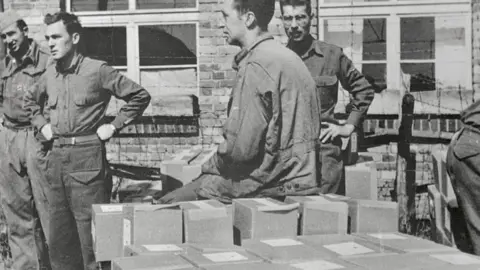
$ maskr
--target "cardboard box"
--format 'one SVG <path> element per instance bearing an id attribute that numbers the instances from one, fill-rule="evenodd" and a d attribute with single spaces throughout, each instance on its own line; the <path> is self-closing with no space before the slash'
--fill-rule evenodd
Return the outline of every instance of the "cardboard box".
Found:
<path id="1" fill-rule="evenodd" d="M 178 244 L 182 243 L 182 211 L 178 204 L 152 205 L 141 205 L 128 206 L 124 207 L 123 232 L 124 246 L 128 245 L 159 244 Z"/>
<path id="2" fill-rule="evenodd" d="M 232 209 L 216 200 L 207 200 L 205 201 L 199 201 L 183 202 L 179 204 L 183 210 L 184 238 L 184 243 L 205 243 L 221 245 L 233 245 L 233 224 Z"/>
<path id="3" fill-rule="evenodd" d="M 474 269 L 480 269 L 480 257 L 458 251 L 449 251 L 445 252 L 434 252 L 415 254 L 418 256 L 422 256 L 422 259 L 426 257 L 429 259 L 433 259 L 436 261 L 442 262 L 445 265 L 441 267 L 448 267 L 448 269 L 460 269 L 477 267 Z"/>
<path id="4" fill-rule="evenodd" d="M 402 251 L 408 253 L 432 252 L 443 251 L 457 251 L 454 248 L 439 244 L 429 240 L 423 239 L 405 234 L 396 232 L 398 233 L 365 233 L 353 234 L 379 246 L 382 246 Z"/>
<path id="5" fill-rule="evenodd" d="M 192 249 L 190 246 L 183 244 L 151 244 L 147 245 L 128 245 L 124 247 L 124 256 L 127 257 L 136 256 L 151 255 L 155 255 L 172 254 L 176 255 L 188 252 Z"/>
<path id="6" fill-rule="evenodd" d="M 337 259 L 333 259 L 329 258 L 331 259 L 318 259 L 318 260 L 303 262 L 290 264 L 288 265 L 294 268 L 292 269 L 301 270 L 330 270 L 334 269 L 349 270 L 367 270 L 367 269 L 357 265 L 355 265 L 346 261 L 341 260 Z"/>
<path id="7" fill-rule="evenodd" d="M 187 246 L 192 250 L 203 253 L 207 252 L 211 252 L 232 251 L 245 251 L 245 248 L 237 245 L 229 244 L 225 245 L 221 244 L 217 244 L 203 243 L 199 244 L 195 243 L 191 243 L 187 244 L 184 244 Z"/>
<path id="8" fill-rule="evenodd" d="M 300 203 L 299 211 L 300 215 L 299 222 L 299 227 L 298 234 L 301 235 L 330 234 L 347 234 L 348 216 L 348 204 L 345 202 L 336 202 L 328 200 L 320 196 L 288 196 L 285 200 L 286 203 Z"/>
<path id="9" fill-rule="evenodd" d="M 383 246 L 378 246 L 363 239 L 352 235 L 311 235 L 307 236 L 299 236 L 297 240 L 320 252 L 325 257 L 338 258 L 342 258 L 360 256 L 376 256 L 388 254 L 397 254 L 402 252 Z"/>
<path id="10" fill-rule="evenodd" d="M 181 256 L 197 267 L 209 267 L 217 265 L 226 265 L 241 264 L 256 263 L 263 262 L 262 259 L 244 250 L 225 250 L 223 251 L 195 252 L 191 252 L 187 254 L 181 254 Z"/>
<path id="11" fill-rule="evenodd" d="M 193 265 L 186 260 L 180 256 L 171 254 L 164 255 L 151 255 L 128 257 L 120 258 L 116 258 L 112 260 L 112 270 L 148 270 L 146 269 L 155 270 L 187 270 L 196 269 Z"/>
<path id="12" fill-rule="evenodd" d="M 298 270 L 298 268 L 290 267 L 292 266 L 278 264 L 262 263 L 250 263 L 246 264 L 220 265 L 206 267 L 203 269 L 208 270 L 246 270 L 244 269 L 253 270 Z M 322 269 L 318 269 L 316 270 L 320 270 Z"/>
<path id="13" fill-rule="evenodd" d="M 239 199 L 233 200 L 234 216 L 234 223 L 235 243 L 239 244 L 245 239 L 260 239 L 286 237 L 293 237 L 297 235 L 298 219 L 298 213 L 299 203 L 295 203 L 289 204 L 268 198 L 263 198 L 259 199 Z"/>
<path id="14" fill-rule="evenodd" d="M 97 262 L 105 261 L 109 261 L 114 258 L 122 256 L 123 252 L 123 208 L 127 205 L 133 205 L 131 204 L 94 204 L 92 207 L 92 222 L 91 226 L 93 245 L 95 256 Z"/>
<path id="15" fill-rule="evenodd" d="M 212 148 L 206 149 L 190 149 L 180 152 L 173 157 L 173 159 L 163 161 L 160 165 L 163 183 L 165 184 L 163 187 L 166 192 L 176 189 L 189 183 L 201 175 L 201 167 L 206 162 L 216 153 L 216 147 Z"/>
<path id="16" fill-rule="evenodd" d="M 242 247 L 246 248 L 247 250 L 272 263 L 285 264 L 291 263 L 317 260 L 322 257 L 322 253 L 292 237 L 293 238 L 278 238 L 274 239 L 252 240 L 244 240 L 242 243 Z"/>
<path id="17" fill-rule="evenodd" d="M 346 196 L 356 199 L 374 200 L 378 200 L 378 187 L 377 170 L 374 162 L 365 162 L 349 166 L 345 166 L 345 191 Z"/>
<path id="18" fill-rule="evenodd" d="M 398 222 L 399 216 L 398 205 L 396 202 L 380 201 L 364 200 L 354 199 L 349 197 L 330 194 L 323 195 L 321 196 L 333 201 L 343 201 L 349 204 L 349 216 L 348 233 L 369 233 L 392 232 L 398 232 Z"/>

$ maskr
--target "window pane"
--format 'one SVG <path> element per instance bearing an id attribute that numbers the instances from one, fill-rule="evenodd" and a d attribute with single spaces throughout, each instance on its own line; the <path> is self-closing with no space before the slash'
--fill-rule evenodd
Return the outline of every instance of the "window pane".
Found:
<path id="1" fill-rule="evenodd" d="M 435 17 L 414 17 L 412 18 L 401 18 L 401 59 L 435 59 Z"/>
<path id="2" fill-rule="evenodd" d="M 164 9 L 185 8 L 195 8 L 196 6 L 196 0 L 164 0 L 160 1 L 156 0 L 137 0 L 136 3 L 136 8 L 139 9 Z"/>
<path id="3" fill-rule="evenodd" d="M 126 27 L 95 27 L 93 28 L 85 28 L 82 43 L 85 54 L 93 58 L 105 61 L 110 65 L 115 66 L 126 66 L 127 62 Z"/>
<path id="4" fill-rule="evenodd" d="M 351 18 L 344 18 L 340 19 L 326 19 L 324 25 L 324 41 L 334 44 L 343 48 L 346 55 L 354 62 L 360 62 L 363 60 L 386 60 L 386 19 L 384 18 L 373 19 Z"/>
<path id="5" fill-rule="evenodd" d="M 140 66 L 162 65 L 175 65 L 196 64 L 197 60 L 196 55 L 196 25 L 192 24 L 186 24 L 184 25 L 165 25 L 143 26 L 139 26 Z"/>
<path id="6" fill-rule="evenodd" d="M 72 12 L 85 11 L 107 11 L 124 10 L 128 10 L 128 0 L 71 0 L 71 8 Z"/>
<path id="7" fill-rule="evenodd" d="M 362 64 L 362 72 L 365 76 L 368 81 L 378 89 L 375 90 L 380 91 L 386 88 L 386 64 Z"/>
<path id="8" fill-rule="evenodd" d="M 161 115 L 162 111 L 161 106 L 154 105 L 164 96 L 169 95 L 187 94 L 198 95 L 198 89 L 197 72 L 195 68 L 189 68 L 187 69 L 174 69 L 152 70 L 140 70 L 140 84 L 147 89 L 152 97 L 152 100 L 144 115 Z"/>
<path id="9" fill-rule="evenodd" d="M 434 90 L 436 89 L 435 70 L 435 63 L 401 63 L 401 69 L 403 73 L 406 86 L 410 85 L 410 91 L 419 91 Z"/>

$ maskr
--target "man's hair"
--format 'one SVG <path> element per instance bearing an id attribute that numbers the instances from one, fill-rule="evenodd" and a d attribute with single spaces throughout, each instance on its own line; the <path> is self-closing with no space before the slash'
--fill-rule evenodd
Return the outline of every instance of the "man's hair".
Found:
<path id="1" fill-rule="evenodd" d="M 275 0 L 234 0 L 234 5 L 236 10 L 243 14 L 250 11 L 255 14 L 256 19 L 258 26 L 262 29 L 267 29 L 269 24 L 273 17 L 275 9 Z"/>
<path id="2" fill-rule="evenodd" d="M 308 15 L 311 15 L 312 13 L 311 0 L 281 0 L 279 1 L 280 5 L 282 14 L 283 12 L 283 6 L 289 5 L 294 6 L 304 6 L 306 7 L 306 11 Z"/>
<path id="3" fill-rule="evenodd" d="M 47 25 L 53 24 L 57 22 L 62 21 L 66 28 L 67 32 L 71 35 L 75 33 L 81 33 L 82 31 L 82 26 L 78 19 L 76 15 L 62 11 L 52 14 L 47 14 L 44 19 L 44 23 Z"/>
<path id="4" fill-rule="evenodd" d="M 26 27 L 27 29 L 28 27 L 26 23 L 23 19 L 19 19 L 21 20 L 17 20 L 16 22 L 18 29 L 21 29 L 19 30 L 24 31 Z"/>

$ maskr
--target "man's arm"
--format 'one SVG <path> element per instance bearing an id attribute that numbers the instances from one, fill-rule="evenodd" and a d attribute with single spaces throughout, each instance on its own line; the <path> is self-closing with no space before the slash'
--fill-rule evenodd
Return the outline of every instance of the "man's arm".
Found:
<path id="1" fill-rule="evenodd" d="M 40 130 L 47 124 L 47 121 L 43 115 L 42 100 L 46 100 L 48 97 L 45 96 L 47 95 L 46 88 L 46 73 L 44 73 L 39 79 L 37 83 L 36 83 L 25 92 L 23 99 L 23 107 L 29 115 L 30 120 L 33 126 Z"/>
<path id="2" fill-rule="evenodd" d="M 339 72 L 337 75 L 341 83 L 342 87 L 352 95 L 353 99 L 351 103 L 352 109 L 347 119 L 347 124 L 353 125 L 354 127 L 359 128 L 374 97 L 374 88 L 367 80 L 362 73 L 359 72 L 354 66 L 351 60 L 342 52 L 339 59 L 340 63 Z"/>
<path id="3" fill-rule="evenodd" d="M 141 116 L 150 103 L 151 97 L 149 93 L 141 86 L 120 73 L 113 68 L 105 64 L 100 67 L 100 75 L 103 88 L 111 91 L 114 96 L 127 102 L 120 110 L 118 114 L 111 124 L 118 130 L 129 124 L 134 119 Z"/>
<path id="4" fill-rule="evenodd" d="M 240 177 L 240 175 L 247 175 L 259 165 L 259 159 L 263 159 L 264 147 L 268 126 L 272 117 L 272 93 L 275 86 L 275 82 L 265 70 L 259 65 L 255 63 L 250 63 L 246 68 L 242 89 L 235 94 L 230 113 L 224 128 L 224 135 L 225 140 L 219 146 L 217 152 L 203 167 L 201 172 L 226 176 L 229 175 Z"/>

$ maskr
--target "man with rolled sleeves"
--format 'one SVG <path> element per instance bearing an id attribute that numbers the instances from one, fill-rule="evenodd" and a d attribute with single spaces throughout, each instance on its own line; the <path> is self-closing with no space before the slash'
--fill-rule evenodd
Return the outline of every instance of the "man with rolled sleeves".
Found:
<path id="1" fill-rule="evenodd" d="M 12 257 L 12 269 L 49 269 L 48 251 L 45 241 L 44 232 L 48 237 L 48 204 L 45 194 L 46 186 L 42 167 L 44 163 L 41 146 L 35 139 L 34 128 L 30 121 L 28 113 L 22 106 L 24 94 L 32 85 L 36 83 L 45 71 L 49 57 L 48 52 L 40 47 L 37 43 L 28 37 L 28 28 L 24 20 L 14 11 L 9 11 L 0 14 L 0 34 L 7 47 L 8 53 L 2 63 L 2 68 L 0 88 L 0 190 L 1 206 L 5 214 Z"/>
<path id="2" fill-rule="evenodd" d="M 374 89 L 364 76 L 355 67 L 339 47 L 314 39 L 310 34 L 310 28 L 313 17 L 310 0 L 280 0 L 283 24 L 289 40 L 287 47 L 296 52 L 303 60 L 315 81 L 317 88 L 317 93 L 320 97 L 322 110 L 321 115 L 322 126 L 320 154 L 321 170 L 321 180 L 320 193 L 326 193 L 345 194 L 345 186 L 342 180 L 344 168 L 341 152 L 342 141 L 340 137 L 349 137 L 356 128 L 361 128 L 361 123 L 374 97 Z M 338 81 L 353 97 L 351 104 L 352 109 L 348 116 L 346 124 L 340 124 L 334 117 L 334 110 L 337 103 L 338 93 Z"/>
<path id="3" fill-rule="evenodd" d="M 467 229 L 468 240 L 471 244 L 472 250 L 468 251 L 480 256 L 480 154 L 480 100 L 471 105 L 461 113 L 461 121 L 463 126 L 453 137 L 448 148 L 446 160 L 447 173 L 449 174 L 452 185 L 459 207 L 465 218 Z"/>
<path id="4" fill-rule="evenodd" d="M 50 189 L 48 195 L 50 206 L 50 235 L 49 240 L 52 269 L 59 270 L 97 269 L 92 245 L 91 224 L 91 204 L 109 203 L 112 185 L 106 158 L 105 141 L 109 139 L 119 130 L 143 113 L 151 99 L 149 93 L 142 87 L 121 74 L 104 62 L 92 59 L 83 55 L 77 48 L 81 39 L 82 26 L 75 15 L 64 12 L 58 12 L 52 15 L 48 14 L 45 18 L 46 30 L 46 38 L 55 63 L 48 68 L 38 83 L 26 94 L 24 107 L 30 114 L 32 124 L 40 131 L 50 148 L 46 156 L 47 161 L 46 176 Z M 105 113 L 112 96 L 127 101 L 111 124 L 106 122 Z M 46 106 L 42 113 L 41 106 L 45 102 Z"/>

